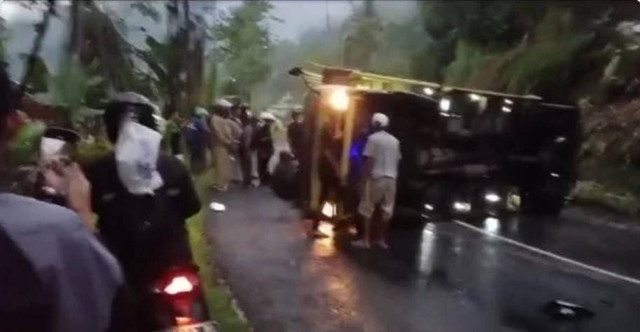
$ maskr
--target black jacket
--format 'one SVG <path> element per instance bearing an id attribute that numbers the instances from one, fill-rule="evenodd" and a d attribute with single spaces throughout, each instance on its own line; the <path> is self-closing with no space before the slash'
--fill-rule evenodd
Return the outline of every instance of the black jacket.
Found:
<path id="1" fill-rule="evenodd" d="M 155 191 L 155 195 L 134 195 L 127 191 L 118 176 L 114 154 L 110 154 L 92 165 L 86 173 L 92 186 L 92 204 L 94 211 L 98 216 L 98 227 L 100 235 L 108 247 L 123 265 L 124 271 L 130 282 L 146 282 L 148 278 L 154 278 L 173 264 L 191 261 L 191 254 L 185 227 L 185 221 L 200 210 L 201 204 L 192 182 L 191 177 L 185 166 L 177 158 L 166 155 L 159 155 L 157 169 L 163 179 L 163 185 Z"/>

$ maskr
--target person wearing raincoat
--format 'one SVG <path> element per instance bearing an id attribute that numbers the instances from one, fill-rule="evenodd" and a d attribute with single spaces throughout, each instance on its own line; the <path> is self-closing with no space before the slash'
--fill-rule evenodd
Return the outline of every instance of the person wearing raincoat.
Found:
<path id="1" fill-rule="evenodd" d="M 234 147 L 233 134 L 229 125 L 228 117 L 232 104 L 225 100 L 218 100 L 213 106 L 213 114 L 210 121 L 210 125 L 212 130 L 212 156 L 214 167 L 214 189 L 221 191 L 226 191 L 231 177 L 231 164 L 230 153 Z"/>

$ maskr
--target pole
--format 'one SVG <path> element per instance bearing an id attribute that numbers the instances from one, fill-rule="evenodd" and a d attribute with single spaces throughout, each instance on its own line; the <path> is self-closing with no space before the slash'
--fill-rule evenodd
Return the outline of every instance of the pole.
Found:
<path id="1" fill-rule="evenodd" d="M 329 1 L 327 0 L 325 0 L 326 19 L 326 26 L 327 32 L 330 32 L 331 29 L 330 24 L 329 5 Z"/>

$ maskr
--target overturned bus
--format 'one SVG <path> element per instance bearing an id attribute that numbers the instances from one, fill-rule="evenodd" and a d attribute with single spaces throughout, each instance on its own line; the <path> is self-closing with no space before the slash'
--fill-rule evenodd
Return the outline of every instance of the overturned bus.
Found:
<path id="1" fill-rule="evenodd" d="M 508 209 L 518 209 L 525 213 L 558 214 L 574 184 L 576 176 L 576 156 L 580 140 L 580 111 L 574 106 L 549 103 L 536 96 L 524 96 L 454 87 L 427 82 L 384 76 L 346 69 L 323 67 L 319 73 L 295 67 L 289 73 L 301 78 L 309 89 L 304 106 L 305 146 L 310 147 L 300 156 L 302 191 L 308 212 L 327 218 L 347 218 L 356 212 L 359 199 L 359 183 L 363 162 L 362 152 L 369 132 L 371 116 L 378 111 L 390 118 L 389 132 L 400 140 L 402 154 L 397 182 L 396 219 L 406 216 L 429 218 L 436 216 L 500 214 Z M 322 172 L 333 172 L 335 181 L 327 181 Z M 323 162 L 327 157 L 333 162 Z"/>

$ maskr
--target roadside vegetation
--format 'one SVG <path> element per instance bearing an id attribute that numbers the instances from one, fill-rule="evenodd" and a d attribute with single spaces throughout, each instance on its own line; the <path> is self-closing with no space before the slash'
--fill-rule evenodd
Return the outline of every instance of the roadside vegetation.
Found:
<path id="1" fill-rule="evenodd" d="M 203 204 L 203 209 L 196 215 L 191 218 L 187 221 L 187 227 L 190 241 L 195 261 L 200 270 L 200 274 L 204 287 L 210 317 L 219 324 L 220 331 L 227 332 L 246 332 L 251 331 L 250 327 L 244 316 L 236 305 L 230 289 L 219 276 L 217 269 L 213 261 L 210 247 L 206 235 L 206 225 L 208 210 L 210 179 L 213 179 L 211 170 L 196 177 L 195 181 L 199 195 Z"/>

